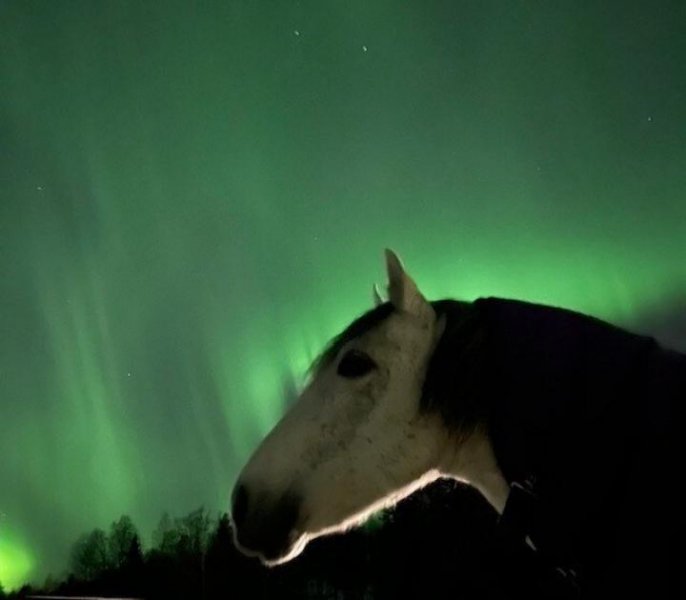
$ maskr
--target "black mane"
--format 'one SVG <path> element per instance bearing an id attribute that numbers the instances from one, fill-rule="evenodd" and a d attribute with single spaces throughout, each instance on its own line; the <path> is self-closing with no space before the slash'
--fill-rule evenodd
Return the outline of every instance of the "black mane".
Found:
<path id="1" fill-rule="evenodd" d="M 438 317 L 446 318 L 445 330 L 435 349 L 428 366 L 420 402 L 420 411 L 439 411 L 447 426 L 457 433 L 468 433 L 485 420 L 481 389 L 489 365 L 483 355 L 485 348 L 485 328 L 473 303 L 448 299 L 430 302 Z"/>
<path id="2" fill-rule="evenodd" d="M 594 590 L 602 597 L 620 597 L 637 590 L 654 597 L 668 597 L 675 563 L 671 551 L 684 520 L 676 499 L 679 494 L 674 477 L 683 468 L 684 443 L 676 432 L 683 422 L 686 393 L 686 355 L 663 348 L 651 337 L 634 334 L 601 320 L 571 310 L 513 300 L 482 298 L 469 305 L 443 301 L 432 304 L 448 317 L 446 331 L 430 362 L 422 405 L 425 410 L 439 410 L 447 426 L 458 433 L 479 424 L 486 426 L 499 465 L 508 483 L 531 484 L 538 502 L 527 533 L 544 555 L 556 565 L 576 571 L 585 589 Z"/>

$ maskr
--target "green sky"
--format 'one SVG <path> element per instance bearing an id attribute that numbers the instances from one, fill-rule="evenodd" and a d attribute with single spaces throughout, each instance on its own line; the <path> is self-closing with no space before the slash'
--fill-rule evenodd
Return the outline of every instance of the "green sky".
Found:
<path id="1" fill-rule="evenodd" d="M 280 1 L 0 0 L 0 581 L 6 588 L 62 570 L 76 535 L 129 514 L 147 535 L 165 510 L 179 515 L 201 506 L 226 510 L 229 490 L 243 460 L 284 409 L 286 393 L 323 342 L 371 304 L 371 283 L 383 281 L 382 248 L 394 247 L 429 298 L 501 295 L 568 306 L 626 325 L 667 330 L 674 315 L 686 310 L 686 2 L 587 1 Z"/>

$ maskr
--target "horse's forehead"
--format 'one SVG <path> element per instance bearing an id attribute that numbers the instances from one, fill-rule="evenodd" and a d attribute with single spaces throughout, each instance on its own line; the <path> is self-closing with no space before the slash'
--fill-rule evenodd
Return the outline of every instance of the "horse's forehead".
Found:
<path id="1" fill-rule="evenodd" d="M 428 332 L 418 324 L 413 318 L 400 314 L 394 314 L 371 330 L 363 334 L 358 338 L 359 342 L 368 345 L 370 348 L 375 346 L 382 350 L 395 351 L 401 351 L 405 342 L 409 340 L 423 338 Z"/>
<path id="2" fill-rule="evenodd" d="M 405 362 L 408 356 L 416 356 L 422 353 L 419 349 L 425 346 L 420 339 L 424 332 L 407 330 L 401 323 L 389 323 L 382 324 L 347 341 L 339 347 L 334 356 L 315 373 L 313 379 L 322 380 L 327 380 L 331 377 L 336 377 L 336 364 L 341 357 L 351 350 L 359 350 L 369 354 L 374 360 L 388 366 L 396 361 Z"/>
<path id="3" fill-rule="evenodd" d="M 356 349 L 366 351 L 374 358 L 401 356 L 408 353 L 414 354 L 418 345 L 424 345 L 420 342 L 428 335 L 429 329 L 404 315 L 393 313 L 380 323 L 368 330 L 343 342 L 335 349 L 333 354 L 329 350 L 329 359 L 319 365 L 318 369 L 311 375 L 310 383 L 328 376 L 335 376 L 335 364 L 340 356 L 344 355 L 349 349 Z"/>

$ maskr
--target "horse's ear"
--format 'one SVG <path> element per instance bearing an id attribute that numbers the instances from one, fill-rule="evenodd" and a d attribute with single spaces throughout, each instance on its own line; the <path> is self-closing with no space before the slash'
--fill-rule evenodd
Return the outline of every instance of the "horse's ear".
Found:
<path id="1" fill-rule="evenodd" d="M 376 283 L 373 286 L 373 293 L 374 305 L 377 306 L 381 305 L 384 301 L 382 297 L 379 289 Z"/>
<path id="2" fill-rule="evenodd" d="M 386 249 L 385 254 L 388 277 L 388 285 L 389 299 L 397 310 L 408 312 L 420 316 L 425 316 L 427 309 L 431 310 L 430 305 L 422 295 L 415 283 L 405 271 L 399 258 L 392 250 Z"/>

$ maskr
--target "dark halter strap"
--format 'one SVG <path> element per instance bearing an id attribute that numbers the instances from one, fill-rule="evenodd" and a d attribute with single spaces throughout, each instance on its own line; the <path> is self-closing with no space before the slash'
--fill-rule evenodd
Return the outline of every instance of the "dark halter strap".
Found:
<path id="1" fill-rule="evenodd" d="M 498 525 L 501 535 L 505 535 L 511 540 L 520 543 L 525 543 L 533 522 L 537 499 L 534 489 L 533 480 L 529 479 L 523 483 L 513 482 L 511 485 L 509 494 L 502 514 L 499 519 Z"/>
<path id="2" fill-rule="evenodd" d="M 581 593 L 577 576 L 574 570 L 557 565 L 549 556 L 535 548 L 535 542 L 530 538 L 536 513 L 537 496 L 534 490 L 534 479 L 528 479 L 523 482 L 513 482 L 503 512 L 498 520 L 495 554 L 507 577 L 513 581 L 513 585 L 523 586 L 530 585 L 530 598 L 555 598 L 559 600 L 573 600 L 579 598 Z"/>

